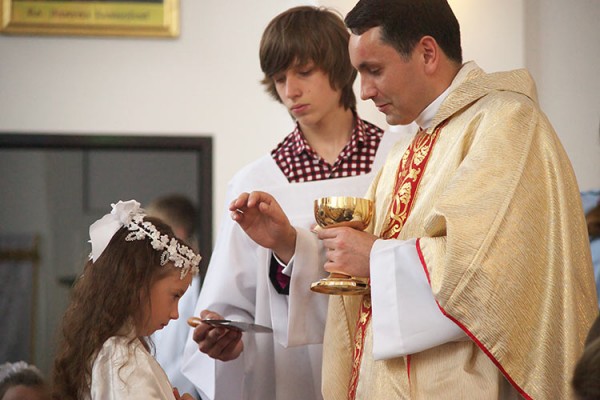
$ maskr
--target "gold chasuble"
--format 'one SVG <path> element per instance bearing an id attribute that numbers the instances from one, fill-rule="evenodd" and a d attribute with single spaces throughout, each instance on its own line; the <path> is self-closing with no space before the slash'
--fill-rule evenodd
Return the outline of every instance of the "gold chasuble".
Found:
<path id="1" fill-rule="evenodd" d="M 548 120 L 538 107 L 534 83 L 525 70 L 488 74 L 476 67 L 443 102 L 430 129 L 396 145 L 367 195 L 375 201 L 375 219 L 370 229 L 384 240 L 417 238 L 417 251 L 434 296 L 442 313 L 458 325 L 465 333 L 465 340 L 447 343 L 413 354 L 382 360 L 374 360 L 371 313 L 390 311 L 372 309 L 369 296 L 331 296 L 324 342 L 323 391 L 325 400 L 450 399 L 573 399 L 569 384 L 574 366 L 582 351 L 584 339 L 598 311 L 589 244 L 578 186 L 568 158 Z"/>

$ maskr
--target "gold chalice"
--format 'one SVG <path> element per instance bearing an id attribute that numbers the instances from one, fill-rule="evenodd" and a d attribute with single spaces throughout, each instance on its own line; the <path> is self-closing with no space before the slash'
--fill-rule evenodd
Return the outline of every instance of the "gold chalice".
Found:
<path id="1" fill-rule="evenodd" d="M 342 196 L 338 197 L 326 197 L 315 200 L 314 205 L 314 213 L 317 224 L 323 228 L 346 226 L 359 230 L 363 230 L 367 228 L 372 218 L 374 206 L 372 201 L 367 199 L 362 198 Z M 319 293 L 339 295 L 361 295 L 369 292 L 368 278 L 353 277 L 339 273 L 331 273 L 328 277 L 320 280 L 311 285 L 311 290 Z"/>

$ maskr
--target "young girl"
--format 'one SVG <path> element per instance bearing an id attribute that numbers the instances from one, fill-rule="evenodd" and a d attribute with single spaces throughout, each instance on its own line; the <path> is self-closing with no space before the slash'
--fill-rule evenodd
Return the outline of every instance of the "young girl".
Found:
<path id="1" fill-rule="evenodd" d="M 73 289 L 72 299 L 63 319 L 61 341 L 55 361 L 53 375 L 53 398 L 62 400 L 73 399 L 111 400 L 120 399 L 193 399 L 188 393 L 181 396 L 171 386 L 165 373 L 150 353 L 149 335 L 167 325 L 170 320 L 178 318 L 178 301 L 190 285 L 193 275 L 197 273 L 200 256 L 176 239 L 171 229 L 158 219 L 146 216 L 136 200 L 112 204 L 112 212 L 90 226 L 92 253 Z"/>

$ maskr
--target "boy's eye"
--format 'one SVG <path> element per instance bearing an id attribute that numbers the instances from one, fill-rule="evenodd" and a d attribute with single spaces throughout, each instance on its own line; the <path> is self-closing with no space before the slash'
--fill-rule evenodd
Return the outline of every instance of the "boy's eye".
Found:
<path id="1" fill-rule="evenodd" d="M 281 76 L 275 76 L 271 79 L 277 84 L 281 84 L 285 82 L 285 77 Z"/>
<path id="2" fill-rule="evenodd" d="M 299 74 L 304 76 L 308 76 L 309 75 L 313 72 L 313 68 L 312 67 L 310 68 L 306 68 L 299 70 Z"/>

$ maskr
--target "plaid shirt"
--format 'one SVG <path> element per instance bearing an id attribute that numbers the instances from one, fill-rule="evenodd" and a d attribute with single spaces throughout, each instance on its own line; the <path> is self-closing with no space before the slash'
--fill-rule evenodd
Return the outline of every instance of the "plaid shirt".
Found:
<path id="1" fill-rule="evenodd" d="M 309 145 L 301 131 L 299 125 L 271 152 L 273 158 L 290 183 L 295 183 L 361 175 L 370 172 L 374 161 L 379 144 L 383 135 L 383 130 L 372 124 L 359 118 L 355 115 L 355 126 L 350 140 L 340 153 L 333 165 L 328 163 L 316 153 Z"/>
<path id="2" fill-rule="evenodd" d="M 341 152 L 332 166 L 313 151 L 304 137 L 298 125 L 271 153 L 273 158 L 290 183 L 295 183 L 361 175 L 370 172 L 376 155 L 377 150 L 383 135 L 383 130 L 372 124 L 361 119 L 355 114 L 355 126 L 350 140 Z M 278 293 L 289 295 L 289 285 L 290 277 L 282 273 L 283 268 L 273 255 L 271 258 L 269 276 L 271 282 Z"/>

